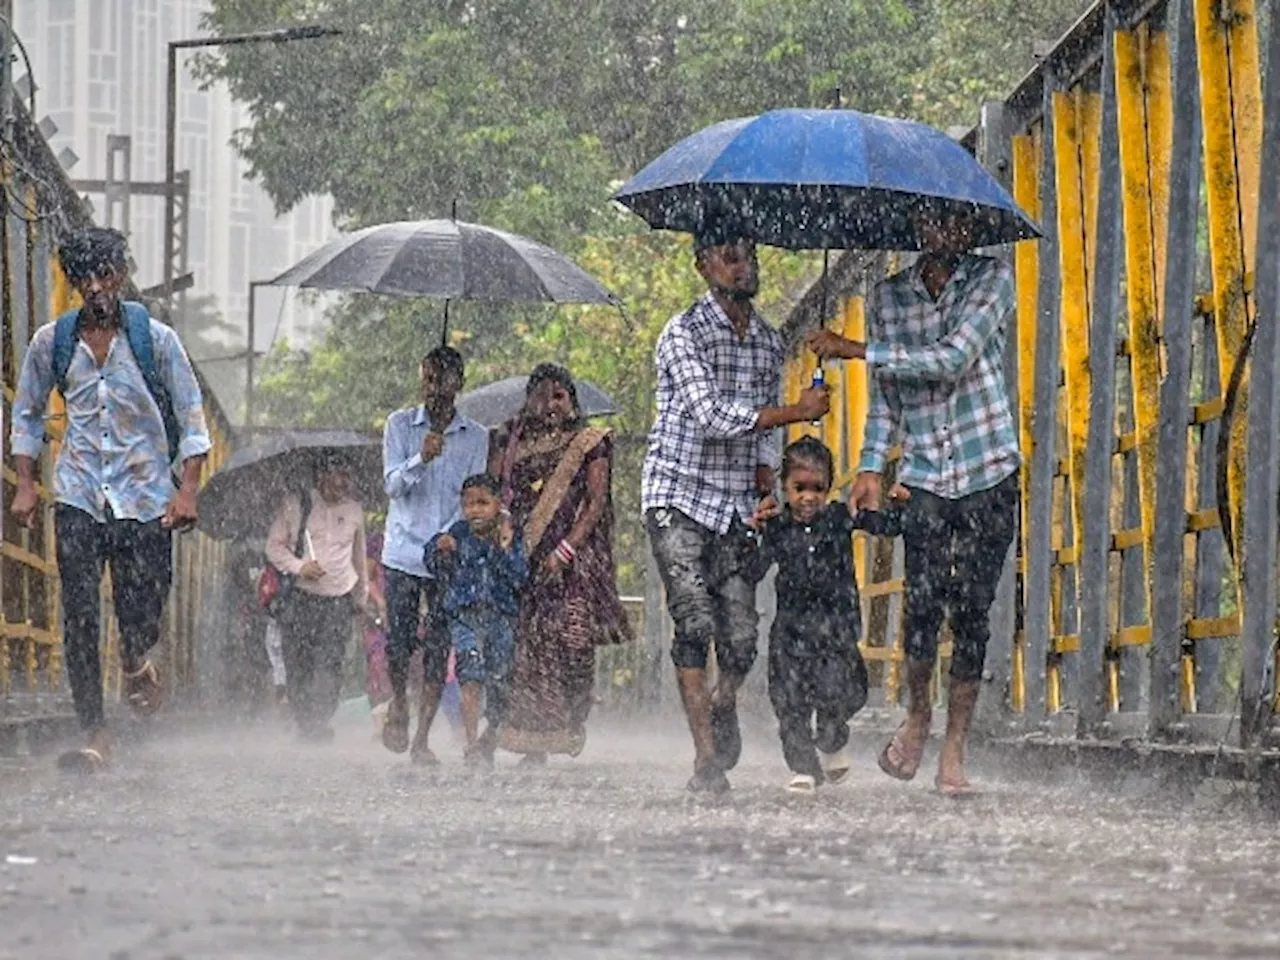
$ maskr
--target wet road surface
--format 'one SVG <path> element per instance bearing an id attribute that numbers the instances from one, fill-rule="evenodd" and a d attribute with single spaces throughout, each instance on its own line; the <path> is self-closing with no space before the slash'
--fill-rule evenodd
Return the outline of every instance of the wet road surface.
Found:
<path id="1" fill-rule="evenodd" d="M 368 722 L 343 725 L 334 746 L 299 748 L 277 729 L 184 735 L 126 751 L 113 771 L 91 781 L 62 778 L 45 758 L 0 765 L 0 958 L 346 958 L 526 956 L 533 957 L 1268 957 L 1280 957 L 1280 827 L 1218 795 L 1183 807 L 1143 789 L 1099 790 L 1079 783 L 990 778 L 984 795 L 954 802 L 931 794 L 930 753 L 916 783 L 892 783 L 875 769 L 872 741 L 858 743 L 853 780 L 806 800 L 787 797 L 777 747 L 762 737 L 751 739 L 729 803 L 695 804 L 683 793 L 690 750 L 674 723 L 607 734 L 596 728 L 584 756 L 528 774 L 504 762 L 492 776 L 470 775 L 447 737 L 437 746 L 447 765 L 423 775 L 375 745 Z"/>

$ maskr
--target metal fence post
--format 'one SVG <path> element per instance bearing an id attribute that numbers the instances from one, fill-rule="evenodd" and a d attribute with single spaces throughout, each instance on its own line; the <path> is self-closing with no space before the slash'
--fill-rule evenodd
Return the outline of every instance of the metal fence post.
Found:
<path id="1" fill-rule="evenodd" d="M 1052 642 L 1051 606 L 1053 482 L 1058 458 L 1055 447 L 1057 399 L 1060 374 L 1059 273 L 1054 131 L 1052 101 L 1059 82 L 1052 64 L 1044 64 L 1041 194 L 1041 224 L 1045 235 L 1041 242 L 1034 382 L 1034 416 L 1028 489 L 1023 493 L 1028 500 L 1024 636 L 1026 653 L 1026 695 L 1028 716 L 1045 711 L 1046 669 Z"/>
<path id="2" fill-rule="evenodd" d="M 989 616 L 990 637 L 983 680 L 987 688 L 978 701 L 978 721 L 989 730 L 995 730 L 1011 712 L 1013 638 L 1016 627 L 1017 600 L 1016 537 L 1007 554 Z M 1012 187 L 1012 145 L 1004 104 L 998 101 L 983 103 L 980 118 L 979 160 L 1007 189 Z M 1015 309 L 1011 313 L 1006 326 L 1005 377 L 1011 410 L 1018 410 L 1018 344 Z M 1012 249 L 1006 246 L 995 254 L 1012 265 Z"/>
<path id="3" fill-rule="evenodd" d="M 1255 278 L 1256 313 L 1252 360 L 1254 368 L 1247 411 L 1247 459 L 1241 568 L 1243 618 L 1242 623 L 1241 734 L 1245 747 L 1255 741 L 1268 723 L 1271 712 L 1274 636 L 1277 606 L 1277 557 L 1278 493 L 1280 489 L 1280 324 L 1280 72 L 1272 69 L 1265 78 L 1262 161 L 1258 206 L 1258 242 Z M 1280 23 L 1273 14 L 1269 26 L 1268 62 L 1280 64 Z"/>
<path id="4" fill-rule="evenodd" d="M 1190 227 L 1198 222 L 1200 174 L 1199 103 L 1193 0 L 1172 0 L 1169 14 L 1175 25 L 1173 41 L 1173 137 L 1170 167 L 1170 205 L 1168 222 L 1178 227 L 1170 230 L 1165 277 L 1163 337 L 1166 369 L 1161 385 L 1156 504 L 1154 523 L 1151 602 L 1151 666 L 1149 732 L 1154 736 L 1168 736 L 1180 719 L 1179 670 L 1184 630 L 1183 587 L 1183 549 L 1187 526 L 1185 472 L 1187 463 L 1192 349 L 1191 335 L 1195 295 L 1196 230 Z"/>
<path id="5" fill-rule="evenodd" d="M 1116 309 L 1119 297 L 1121 196 L 1114 53 L 1114 13 L 1108 7 L 1103 48 L 1100 164 L 1092 310 L 1088 345 L 1090 372 L 1089 418 L 1084 471 L 1083 507 L 1079 543 L 1080 653 L 1078 735 L 1097 735 L 1108 714 L 1105 674 L 1110 628 L 1108 584 L 1111 537 L 1110 508 L 1114 436 L 1117 332 Z"/>

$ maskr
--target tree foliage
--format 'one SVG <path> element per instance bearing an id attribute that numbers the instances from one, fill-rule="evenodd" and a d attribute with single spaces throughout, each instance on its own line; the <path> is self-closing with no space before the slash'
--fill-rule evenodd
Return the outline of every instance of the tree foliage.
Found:
<path id="1" fill-rule="evenodd" d="M 837 87 L 845 107 L 920 118 L 943 127 L 974 122 L 980 100 L 1006 92 L 1030 66 L 1034 41 L 1055 39 L 1088 4 L 1082 0 L 505 0 L 212 0 L 206 25 L 224 35 L 307 21 L 341 26 L 343 36 L 283 44 L 228 47 L 200 63 L 207 80 L 224 79 L 250 110 L 251 124 L 236 134 L 236 144 L 281 211 L 313 192 L 332 194 L 340 227 L 447 215 L 457 201 L 460 217 L 522 232 L 570 254 L 625 300 L 626 311 L 453 304 L 453 342 L 466 350 L 473 385 L 554 359 L 613 393 L 624 410 L 614 423 L 623 437 L 616 485 L 623 517 L 636 511 L 639 444 L 652 414 L 652 348 L 663 323 L 700 293 L 685 241 L 649 233 L 638 220 L 611 208 L 606 199 L 616 185 L 675 141 L 710 122 L 781 106 L 831 104 Z M 335 309 L 326 341 L 305 355 L 279 347 L 260 379 L 264 414 L 277 423 L 377 427 L 389 410 L 413 399 L 416 361 L 440 337 L 440 303 L 351 296 Z M 768 252 L 763 306 L 777 317 L 815 274 L 815 256 Z M 622 539 L 639 542 L 638 530 L 626 528 Z"/>

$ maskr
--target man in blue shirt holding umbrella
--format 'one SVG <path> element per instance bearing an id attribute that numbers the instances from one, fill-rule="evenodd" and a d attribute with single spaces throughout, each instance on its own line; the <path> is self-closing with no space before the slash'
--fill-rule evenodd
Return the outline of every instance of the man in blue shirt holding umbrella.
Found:
<path id="1" fill-rule="evenodd" d="M 407 691 L 409 664 L 416 647 L 423 647 L 424 684 L 417 731 L 410 760 L 425 766 L 438 762 L 428 745 L 428 736 L 446 681 L 450 642 L 441 593 L 435 580 L 428 576 L 423 557 L 425 545 L 460 519 L 461 490 L 467 477 L 487 471 L 489 436 L 483 425 L 457 413 L 453 404 L 465 381 L 462 356 L 451 347 L 441 346 L 428 353 L 419 367 L 423 404 L 397 411 L 388 418 L 384 433 L 384 476 L 389 502 L 383 557 L 388 611 L 388 665 L 393 694 L 383 733 L 384 746 L 399 753 L 409 749 L 409 717 Z M 419 642 L 420 605 L 425 597 L 427 608 L 426 638 Z"/>

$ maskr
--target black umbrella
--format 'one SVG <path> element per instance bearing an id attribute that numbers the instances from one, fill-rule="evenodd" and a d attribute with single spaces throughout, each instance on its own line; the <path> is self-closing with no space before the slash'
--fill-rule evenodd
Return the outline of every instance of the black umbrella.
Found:
<path id="1" fill-rule="evenodd" d="M 527 376 L 517 376 L 494 382 L 459 395 L 455 403 L 457 411 L 487 427 L 499 426 L 518 414 L 526 399 Z M 618 413 L 615 401 L 599 387 L 587 381 L 574 380 L 581 413 L 585 416 L 607 416 Z"/>
<path id="2" fill-rule="evenodd" d="M 524 237 L 485 226 L 452 219 L 397 222 L 373 226 L 333 240 L 269 282 L 274 285 L 366 292 L 403 297 L 427 297 L 445 299 L 445 338 L 447 338 L 449 300 L 475 300 L 500 302 L 617 303 L 616 298 L 588 273 L 549 247 Z"/>
<path id="3" fill-rule="evenodd" d="M 199 528 L 207 534 L 219 539 L 262 535 L 271 523 L 282 499 L 312 482 L 314 465 L 318 459 L 338 458 L 349 467 L 362 501 L 367 508 L 378 509 L 386 502 L 383 490 L 381 444 L 377 439 L 349 430 L 292 430 L 273 435 L 253 446 L 237 451 L 204 486 L 199 497 Z"/>

